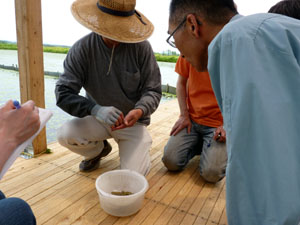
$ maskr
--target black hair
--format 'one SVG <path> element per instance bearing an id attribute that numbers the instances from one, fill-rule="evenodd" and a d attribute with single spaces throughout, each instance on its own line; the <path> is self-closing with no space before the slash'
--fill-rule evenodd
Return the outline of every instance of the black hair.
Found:
<path id="1" fill-rule="evenodd" d="M 280 14 L 295 18 L 296 19 L 300 19 L 300 0 L 285 0 L 278 2 L 278 3 L 270 8 L 269 13 L 273 13 Z"/>
<path id="2" fill-rule="evenodd" d="M 202 15 L 204 19 L 213 24 L 224 24 L 228 22 L 230 16 L 234 15 L 238 13 L 233 0 L 172 0 L 170 4 L 170 20 L 174 22 L 179 22 L 177 21 L 182 20 L 185 15 L 189 14 Z"/>

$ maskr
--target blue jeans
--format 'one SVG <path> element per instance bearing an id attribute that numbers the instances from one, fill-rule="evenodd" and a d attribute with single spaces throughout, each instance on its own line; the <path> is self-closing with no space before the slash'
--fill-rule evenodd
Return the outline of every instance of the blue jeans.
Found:
<path id="1" fill-rule="evenodd" d="M 214 132 L 216 128 L 204 126 L 196 123 L 192 121 L 192 126 L 191 131 L 188 135 L 186 128 L 182 130 L 175 136 L 171 136 L 167 144 L 164 149 L 164 154 L 162 160 L 165 166 L 171 171 L 179 171 L 185 168 L 189 161 L 196 155 L 201 155 L 200 157 L 199 170 L 200 174 L 206 181 L 215 183 L 220 180 L 225 176 L 225 172 L 227 163 L 227 159 L 226 144 L 213 140 Z"/>
<path id="2" fill-rule="evenodd" d="M 30 207 L 26 202 L 21 199 L 17 198 L 6 198 L 4 194 L 0 191 L 0 225 L 36 225 L 36 220 L 34 215 Z"/>

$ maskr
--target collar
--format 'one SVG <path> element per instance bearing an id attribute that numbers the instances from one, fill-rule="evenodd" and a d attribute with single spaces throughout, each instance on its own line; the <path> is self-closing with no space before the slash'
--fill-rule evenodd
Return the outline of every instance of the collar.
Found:
<path id="1" fill-rule="evenodd" d="M 239 19 L 243 17 L 242 15 L 238 14 L 237 14 L 231 18 L 229 22 L 229 23 Z"/>

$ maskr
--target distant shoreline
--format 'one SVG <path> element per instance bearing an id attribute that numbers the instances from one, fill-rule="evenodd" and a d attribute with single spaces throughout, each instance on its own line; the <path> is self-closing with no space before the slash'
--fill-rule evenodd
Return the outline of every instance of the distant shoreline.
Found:
<path id="1" fill-rule="evenodd" d="M 164 96 L 168 98 L 172 98 L 176 97 L 176 87 L 171 86 L 168 84 L 164 85 L 162 85 L 162 89 L 163 95 Z M 0 69 L 16 71 L 19 71 L 18 65 L 7 66 L 7 65 L 0 64 Z M 60 72 L 44 71 L 44 75 L 50 76 L 58 78 L 62 73 Z"/>
<path id="2" fill-rule="evenodd" d="M 167 54 L 155 53 L 156 60 L 159 62 L 167 62 L 176 63 L 177 60 L 179 56 L 175 54 L 172 54 L 175 52 L 170 52 L 170 50 Z M 71 47 L 65 46 L 58 46 L 48 45 L 44 45 L 43 48 L 43 52 L 57 53 L 60 54 L 67 54 L 70 48 Z M 0 41 L 0 49 L 7 50 L 17 50 L 17 44 L 12 42 L 2 41 Z"/>

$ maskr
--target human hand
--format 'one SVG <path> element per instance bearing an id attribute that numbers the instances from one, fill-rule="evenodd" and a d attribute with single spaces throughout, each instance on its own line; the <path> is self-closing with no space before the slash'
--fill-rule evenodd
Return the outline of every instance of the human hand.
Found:
<path id="1" fill-rule="evenodd" d="M 221 126 L 217 128 L 214 134 L 213 139 L 219 142 L 226 142 L 226 132 L 223 127 L 224 126 Z"/>
<path id="2" fill-rule="evenodd" d="M 126 128 L 127 127 L 131 127 L 142 117 L 143 113 L 144 112 L 140 109 L 134 109 L 132 110 L 128 113 L 124 119 L 124 123 L 118 126 L 114 126 L 112 127 L 112 131 L 113 131 Z"/>
<path id="3" fill-rule="evenodd" d="M 176 136 L 182 129 L 187 128 L 187 132 L 190 133 L 192 125 L 191 121 L 188 115 L 181 115 L 178 120 L 177 120 L 170 133 L 171 136 Z"/>
<path id="4" fill-rule="evenodd" d="M 1 145 L 8 148 L 12 150 L 19 145 L 29 138 L 35 133 L 37 132 L 40 126 L 39 114 L 38 109 L 33 101 L 29 101 L 23 104 L 20 109 L 16 109 L 11 100 L 4 105 L 4 106 L 0 108 L 0 137 Z"/>
<path id="5" fill-rule="evenodd" d="M 95 118 L 101 122 L 111 126 L 115 125 L 118 126 L 122 124 L 124 119 L 124 116 L 122 112 L 118 109 L 112 106 L 105 106 L 95 105 L 92 110 L 91 113 Z"/>

